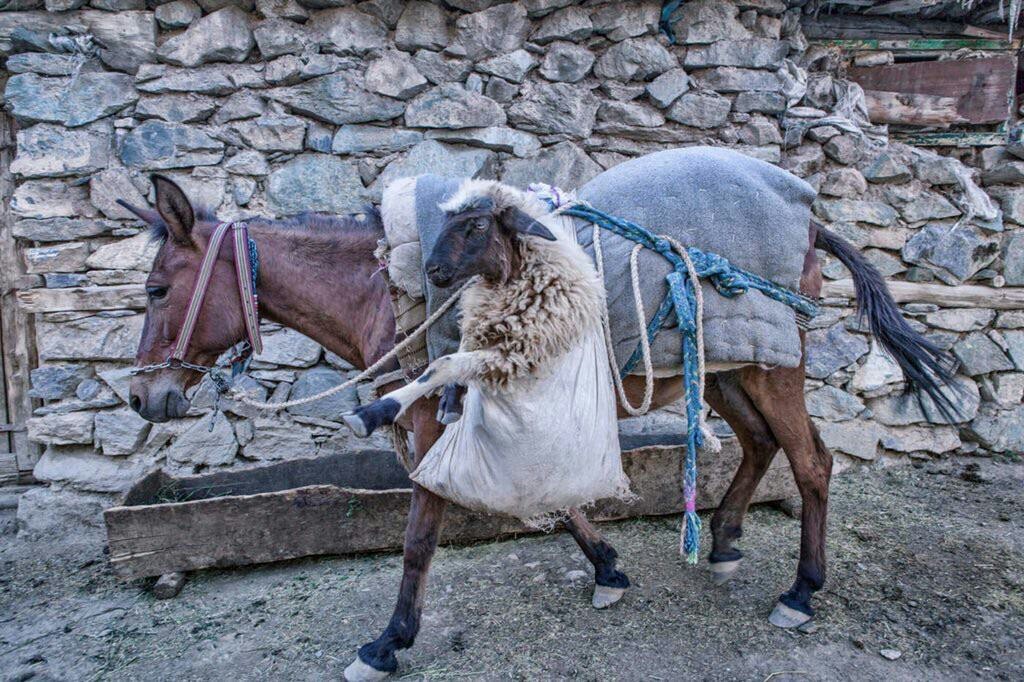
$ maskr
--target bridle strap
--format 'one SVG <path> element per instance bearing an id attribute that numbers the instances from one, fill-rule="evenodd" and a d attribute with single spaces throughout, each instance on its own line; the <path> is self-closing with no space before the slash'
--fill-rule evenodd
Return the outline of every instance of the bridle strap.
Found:
<path id="1" fill-rule="evenodd" d="M 224 237 L 229 230 L 234 229 L 234 249 L 236 277 L 238 284 L 246 330 L 250 345 L 254 353 L 259 353 L 262 349 L 254 277 L 254 270 L 250 250 L 247 226 L 243 223 L 223 222 L 218 225 L 213 232 L 198 273 L 184 321 L 175 346 L 169 358 L 172 361 L 183 362 L 196 326 Z"/>

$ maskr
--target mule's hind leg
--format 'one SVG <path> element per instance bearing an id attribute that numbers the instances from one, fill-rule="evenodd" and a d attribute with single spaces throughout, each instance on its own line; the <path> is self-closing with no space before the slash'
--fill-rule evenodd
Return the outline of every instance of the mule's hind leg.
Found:
<path id="1" fill-rule="evenodd" d="M 742 447 L 743 457 L 731 483 L 711 521 L 713 544 L 709 559 L 714 581 L 718 584 L 723 584 L 734 575 L 742 560 L 742 554 L 732 543 L 742 536 L 742 524 L 751 499 L 779 447 L 771 430 L 741 386 L 737 371 L 708 375 L 704 396 L 709 405 L 732 427 Z"/>
<path id="2" fill-rule="evenodd" d="M 617 552 L 603 537 L 600 533 L 586 518 L 580 510 L 572 507 L 565 522 L 567 528 L 588 560 L 593 564 L 595 572 L 595 587 L 592 599 L 593 606 L 598 609 L 606 608 L 619 601 L 630 584 L 628 577 L 616 569 Z"/>
<path id="3" fill-rule="evenodd" d="M 804 368 L 802 364 L 798 367 L 767 370 L 751 367 L 740 370 L 741 384 L 768 424 L 787 456 L 802 498 L 801 543 L 797 577 L 791 589 L 782 595 L 769 620 L 779 627 L 794 627 L 810 621 L 814 612 L 810 604 L 811 595 L 823 586 L 826 572 L 825 543 L 827 516 L 828 489 L 832 465 L 832 457 L 809 418 L 804 401 Z"/>
<path id="4" fill-rule="evenodd" d="M 398 669 L 395 651 L 411 647 L 418 633 L 428 570 L 436 548 L 447 502 L 424 488 L 414 484 L 404 543 L 403 573 L 400 585 L 398 600 L 388 626 L 378 638 L 360 648 L 356 660 L 345 669 L 344 676 L 350 682 L 370 682 L 383 679 Z M 443 427 L 434 420 L 435 404 L 421 405 L 412 415 L 417 463 L 437 439 Z"/>

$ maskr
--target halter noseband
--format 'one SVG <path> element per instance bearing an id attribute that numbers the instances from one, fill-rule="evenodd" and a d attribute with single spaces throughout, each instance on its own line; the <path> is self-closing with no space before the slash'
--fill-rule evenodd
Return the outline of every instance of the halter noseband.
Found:
<path id="1" fill-rule="evenodd" d="M 258 298 L 256 291 L 259 258 L 254 241 L 249 237 L 247 224 L 243 222 L 221 222 L 213 231 L 197 276 L 183 323 L 176 342 L 169 356 L 163 363 L 135 368 L 131 372 L 135 374 L 169 368 L 173 369 L 182 368 L 210 373 L 220 388 L 213 371 L 217 367 L 208 367 L 187 362 L 185 358 L 212 276 L 221 246 L 228 231 L 232 231 L 236 279 L 238 286 L 247 338 L 238 354 L 229 361 L 233 375 L 240 373 L 254 354 L 262 352 L 262 342 L 259 327 Z"/>

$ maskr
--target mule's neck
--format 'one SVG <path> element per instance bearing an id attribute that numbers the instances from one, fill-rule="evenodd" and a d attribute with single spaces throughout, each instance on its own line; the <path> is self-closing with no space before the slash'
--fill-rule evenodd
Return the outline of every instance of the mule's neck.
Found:
<path id="1" fill-rule="evenodd" d="M 394 346 L 395 325 L 386 284 L 373 254 L 379 235 L 365 228 L 300 230 L 265 223 L 251 225 L 250 234 L 256 242 L 260 260 L 258 291 L 261 317 L 301 332 L 358 368 L 366 368 Z"/>

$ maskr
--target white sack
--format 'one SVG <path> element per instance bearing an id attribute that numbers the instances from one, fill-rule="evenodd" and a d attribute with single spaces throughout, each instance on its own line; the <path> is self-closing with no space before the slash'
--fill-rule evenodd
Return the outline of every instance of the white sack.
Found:
<path id="1" fill-rule="evenodd" d="M 602 330 L 598 327 L 582 338 L 580 345 L 553 361 L 548 374 L 516 384 L 515 390 L 498 392 L 471 384 L 464 398 L 464 414 L 459 421 L 448 426 L 411 476 L 412 480 L 444 498 L 471 509 L 509 514 L 538 526 L 551 522 L 550 514 L 608 497 L 629 498 L 629 481 L 622 469 L 613 384 Z"/>

